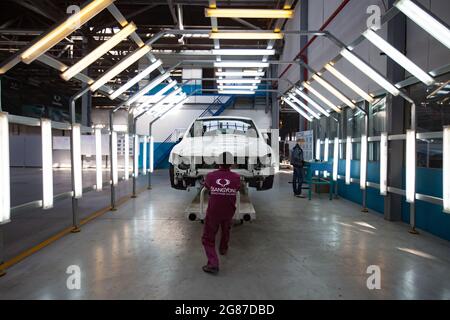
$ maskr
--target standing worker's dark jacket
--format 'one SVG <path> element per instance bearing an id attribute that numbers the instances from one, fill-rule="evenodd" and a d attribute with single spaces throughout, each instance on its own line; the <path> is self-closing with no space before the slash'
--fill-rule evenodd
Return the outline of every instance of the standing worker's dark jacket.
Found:
<path id="1" fill-rule="evenodd" d="M 291 165 L 293 165 L 295 167 L 303 167 L 304 163 L 303 151 L 299 145 L 297 144 L 296 144 L 291 153 L 291 161 L 290 159 Z"/>

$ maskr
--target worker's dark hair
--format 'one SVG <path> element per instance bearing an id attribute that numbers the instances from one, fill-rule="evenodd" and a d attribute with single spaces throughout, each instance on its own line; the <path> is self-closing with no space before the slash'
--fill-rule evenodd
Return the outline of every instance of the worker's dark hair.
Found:
<path id="1" fill-rule="evenodd" d="M 219 160 L 218 162 L 219 166 L 229 168 L 234 163 L 234 159 L 233 155 L 229 152 L 223 152 L 223 153 L 219 155 Z"/>

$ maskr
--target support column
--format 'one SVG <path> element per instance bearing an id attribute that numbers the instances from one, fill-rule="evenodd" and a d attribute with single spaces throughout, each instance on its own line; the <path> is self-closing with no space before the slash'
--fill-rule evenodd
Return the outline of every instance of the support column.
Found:
<path id="1" fill-rule="evenodd" d="M 387 182 L 388 186 L 394 187 L 402 189 L 402 174 L 404 170 L 404 161 L 405 157 L 404 150 L 404 141 L 388 141 L 388 177 Z M 386 101 L 386 115 L 385 122 L 387 135 L 400 134 L 405 133 L 405 126 L 404 122 L 405 116 L 405 102 L 403 98 L 399 96 L 395 97 L 389 94 Z M 406 48 L 406 20 L 405 16 L 400 14 L 388 22 L 388 41 L 401 52 L 404 53 Z M 402 208 L 402 196 L 388 192 L 384 202 L 384 219 L 392 221 L 400 221 Z M 387 79 L 392 83 L 396 83 L 404 79 L 405 75 L 405 70 L 389 58 L 387 61 Z M 394 0 L 389 0 L 389 7 L 392 7 Z"/>
<path id="2" fill-rule="evenodd" d="M 365 102 L 364 105 L 365 114 L 364 117 L 364 133 L 366 137 L 367 140 L 369 131 L 368 127 L 369 125 L 369 107 L 370 107 L 368 102 Z M 367 184 L 362 191 L 362 212 L 368 212 L 367 203 Z M 367 181 L 368 161 L 369 161 L 368 156 L 368 143 L 367 141 L 366 156 L 366 161 L 365 165 L 366 173 L 366 181 Z M 360 165 L 362 165 L 361 162 L 360 160 Z"/>
<path id="3" fill-rule="evenodd" d="M 308 30 L 308 12 L 309 0 L 301 0 L 300 3 L 300 13 L 299 30 Z M 300 77 L 299 77 L 302 82 L 308 80 L 308 69 L 301 65 L 300 66 Z M 299 117 L 299 131 L 303 131 L 308 130 L 308 124 L 307 120 L 300 116 Z M 304 48 L 307 44 L 308 40 L 308 35 L 300 35 L 300 49 Z M 307 48 L 305 52 L 301 58 L 307 63 L 308 59 L 307 54 L 308 50 Z"/>
<path id="4" fill-rule="evenodd" d="M 113 111 L 109 111 L 109 120 L 110 128 L 109 139 L 110 161 L 111 165 L 110 166 L 110 177 L 111 183 L 110 181 L 111 191 L 111 211 L 116 211 L 116 195 L 114 181 L 114 166 L 118 164 L 114 164 L 113 149 L 113 140 L 112 135 L 114 128 L 113 126 L 114 122 L 114 115 Z"/>

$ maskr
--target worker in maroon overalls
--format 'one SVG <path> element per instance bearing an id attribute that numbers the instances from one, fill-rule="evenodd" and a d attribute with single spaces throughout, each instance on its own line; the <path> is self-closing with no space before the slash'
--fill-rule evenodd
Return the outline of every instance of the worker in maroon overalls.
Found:
<path id="1" fill-rule="evenodd" d="M 204 227 L 202 241 L 208 261 L 207 265 L 203 266 L 203 271 L 210 273 L 217 273 L 219 270 L 219 262 L 215 246 L 215 238 L 220 225 L 221 229 L 221 237 L 219 251 L 220 255 L 225 255 L 227 251 L 230 234 L 232 219 L 236 209 L 236 194 L 240 187 L 240 175 L 230 171 L 231 164 L 233 163 L 233 156 L 229 153 L 223 153 L 220 157 L 222 160 L 219 169 L 208 174 L 205 179 L 205 186 L 209 191 L 209 198 Z"/>

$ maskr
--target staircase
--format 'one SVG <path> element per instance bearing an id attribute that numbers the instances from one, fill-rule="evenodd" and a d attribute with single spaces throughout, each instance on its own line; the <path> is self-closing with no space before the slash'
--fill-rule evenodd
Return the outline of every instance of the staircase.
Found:
<path id="1" fill-rule="evenodd" d="M 224 103 L 222 103 L 222 98 L 223 100 L 224 96 L 217 96 L 213 101 L 202 113 L 199 117 L 215 116 L 219 116 L 222 112 L 235 103 L 235 96 L 229 96 L 227 101 Z"/>

